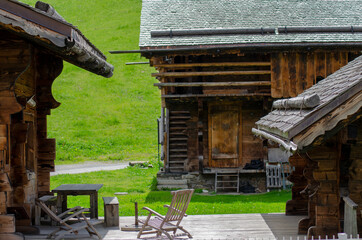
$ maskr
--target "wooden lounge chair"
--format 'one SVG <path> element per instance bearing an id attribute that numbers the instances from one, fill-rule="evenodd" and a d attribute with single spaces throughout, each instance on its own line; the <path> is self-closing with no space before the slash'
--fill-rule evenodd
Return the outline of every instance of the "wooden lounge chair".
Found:
<path id="1" fill-rule="evenodd" d="M 60 225 L 59 228 L 54 231 L 47 236 L 47 239 L 51 239 L 53 238 L 57 240 L 63 238 L 65 234 L 71 234 L 73 233 L 77 235 L 80 230 L 85 229 L 87 230 L 90 236 L 95 235 L 100 239 L 102 239 L 101 235 L 97 231 L 93 226 L 102 222 L 97 219 L 92 219 L 88 220 L 83 213 L 89 211 L 89 209 L 79 207 L 79 206 L 70 209 L 58 215 L 49 209 L 45 203 L 38 199 L 36 199 L 36 204 L 54 221 Z M 70 224 L 65 223 L 72 218 L 77 218 L 78 222 Z M 71 215 L 67 215 L 71 213 Z"/>
<path id="2" fill-rule="evenodd" d="M 144 234 L 149 234 L 156 233 L 157 238 L 163 234 L 164 234 L 171 240 L 175 237 L 182 236 L 186 236 L 186 235 L 190 238 L 192 238 L 191 234 L 183 228 L 180 224 L 184 216 L 188 216 L 185 213 L 187 209 L 193 193 L 194 191 L 193 189 L 184 190 L 172 191 L 171 193 L 173 196 L 172 201 L 170 205 L 163 205 L 168 208 L 168 213 L 164 216 L 147 207 L 142 208 L 150 212 L 145 221 L 140 220 L 138 221 L 144 224 L 137 237 L 138 239 Z M 180 234 L 176 234 L 177 229 L 184 232 Z M 154 229 L 151 230 L 146 230 L 147 225 L 148 226 Z M 173 235 L 169 234 L 172 230 Z M 153 218 L 152 215 L 156 215 Z"/>

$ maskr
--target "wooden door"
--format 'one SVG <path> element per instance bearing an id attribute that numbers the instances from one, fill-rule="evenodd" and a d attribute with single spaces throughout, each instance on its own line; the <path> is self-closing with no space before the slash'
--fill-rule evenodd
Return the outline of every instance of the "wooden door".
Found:
<path id="1" fill-rule="evenodd" d="M 224 167 L 228 168 L 239 167 L 241 160 L 241 110 L 240 106 L 234 105 L 211 105 L 209 108 L 209 167 Z"/>

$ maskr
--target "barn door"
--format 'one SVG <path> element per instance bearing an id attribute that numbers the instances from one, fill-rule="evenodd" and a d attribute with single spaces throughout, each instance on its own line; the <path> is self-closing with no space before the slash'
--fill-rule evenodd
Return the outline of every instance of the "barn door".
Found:
<path id="1" fill-rule="evenodd" d="M 241 111 L 240 106 L 230 105 L 214 106 L 209 107 L 209 167 L 239 167 L 240 158 L 241 154 Z"/>

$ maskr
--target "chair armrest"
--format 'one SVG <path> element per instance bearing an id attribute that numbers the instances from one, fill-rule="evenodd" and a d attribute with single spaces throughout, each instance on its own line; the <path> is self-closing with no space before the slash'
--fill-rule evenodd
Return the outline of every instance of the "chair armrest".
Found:
<path id="1" fill-rule="evenodd" d="M 146 207 L 141 208 L 150 212 L 150 213 L 155 215 L 163 219 L 165 217 L 155 211 L 147 207 Z"/>
<path id="2" fill-rule="evenodd" d="M 86 211 L 89 211 L 89 209 L 83 208 L 85 209 L 81 209 L 77 211 L 65 218 L 60 221 L 60 223 L 62 223 L 66 222 L 70 219 L 79 215 L 80 214 L 81 214 Z"/>
<path id="3" fill-rule="evenodd" d="M 80 206 L 75 206 L 77 207 L 74 207 L 70 209 L 69 209 L 66 211 L 58 215 L 58 217 L 62 218 L 62 217 L 70 212 L 74 212 L 74 211 L 82 209 Z"/>
<path id="4" fill-rule="evenodd" d="M 170 208 L 172 207 L 169 205 L 164 205 L 164 207 L 173 209 L 174 210 L 179 213 L 180 213 L 182 212 L 174 208 Z M 188 214 L 184 213 L 184 216 L 187 217 L 187 215 Z"/>

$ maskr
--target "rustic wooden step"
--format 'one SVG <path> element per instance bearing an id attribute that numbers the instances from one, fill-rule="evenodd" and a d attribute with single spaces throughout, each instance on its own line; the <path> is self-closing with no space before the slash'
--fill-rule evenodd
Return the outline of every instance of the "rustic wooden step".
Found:
<path id="1" fill-rule="evenodd" d="M 170 143 L 170 146 L 187 146 L 187 143 Z"/>
<path id="2" fill-rule="evenodd" d="M 186 141 L 189 139 L 187 138 L 174 138 L 170 137 L 170 141 Z"/>
<path id="3" fill-rule="evenodd" d="M 187 127 L 170 127 L 170 130 L 183 130 L 187 129 Z"/>
<path id="4" fill-rule="evenodd" d="M 188 116 L 170 116 L 170 118 L 169 116 L 170 120 L 175 119 L 189 119 L 192 117 Z"/>
<path id="5" fill-rule="evenodd" d="M 186 162 L 184 161 L 173 161 L 171 158 L 169 162 L 171 164 L 183 164 Z M 180 167 L 181 169 L 181 166 L 177 166 Z M 183 167 L 183 166 L 182 165 L 182 167 Z"/>
<path id="6" fill-rule="evenodd" d="M 187 136 L 188 135 L 182 132 L 170 132 L 170 137 L 174 136 L 172 135 L 178 135 L 176 136 L 183 135 Z"/>
<path id="7" fill-rule="evenodd" d="M 188 111 L 170 111 L 170 115 L 175 114 L 190 114 L 190 112 Z"/>
<path id="8" fill-rule="evenodd" d="M 172 125 L 177 124 L 181 124 L 186 125 L 186 122 L 184 121 L 170 121 L 170 123 L 168 124 Z"/>
<path id="9" fill-rule="evenodd" d="M 237 189 L 237 187 L 218 187 L 216 188 L 223 189 Z"/>
<path id="10" fill-rule="evenodd" d="M 171 149 L 168 151 L 173 152 L 187 152 L 187 149 Z"/>
<path id="11" fill-rule="evenodd" d="M 175 158 L 179 157 L 179 158 L 183 157 L 187 157 L 187 154 L 183 154 L 177 155 L 170 154 L 170 157 L 174 157 Z"/>

